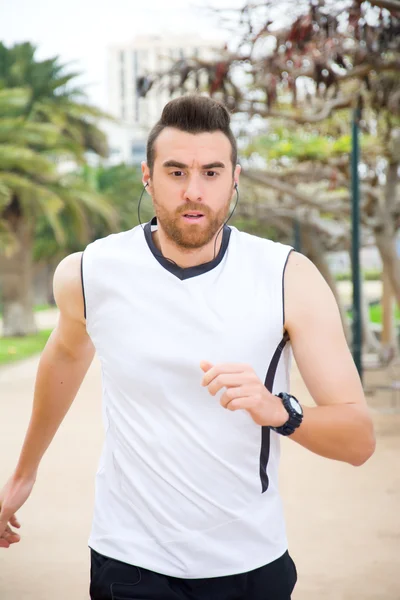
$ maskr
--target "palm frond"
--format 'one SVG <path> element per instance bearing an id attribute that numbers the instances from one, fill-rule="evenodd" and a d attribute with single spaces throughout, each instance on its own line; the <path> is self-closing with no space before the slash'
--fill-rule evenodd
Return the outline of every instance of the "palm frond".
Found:
<path id="1" fill-rule="evenodd" d="M 0 173 L 3 171 L 14 171 L 32 175 L 33 177 L 43 179 L 47 178 L 53 180 L 56 176 L 55 165 L 45 156 L 28 148 L 6 144 L 0 145 Z"/>
<path id="2" fill-rule="evenodd" d="M 33 182 L 30 178 L 14 173 L 0 172 L 0 186 L 7 189 L 20 200 L 24 212 L 32 217 L 39 212 L 45 215 L 54 231 L 55 235 L 60 242 L 64 239 L 57 216 L 64 206 L 64 202 L 58 191 L 56 186 L 50 187 Z"/>
<path id="3" fill-rule="evenodd" d="M 28 88 L 2 88 L 0 83 L 0 115 L 3 117 L 20 115 L 22 111 L 26 108 L 31 98 L 32 94 L 31 90 Z"/>
<path id="4" fill-rule="evenodd" d="M 7 143 L 12 145 L 33 146 L 37 148 L 49 148 L 57 146 L 61 140 L 61 136 L 58 128 L 50 123 L 36 123 L 28 121 L 22 117 L 16 117 L 14 118 L 8 118 L 0 119 L 0 143 Z"/>

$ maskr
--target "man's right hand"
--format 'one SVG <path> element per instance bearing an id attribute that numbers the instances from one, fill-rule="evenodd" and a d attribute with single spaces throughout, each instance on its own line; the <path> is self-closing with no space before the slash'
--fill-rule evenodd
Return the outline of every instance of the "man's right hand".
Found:
<path id="1" fill-rule="evenodd" d="M 5 486 L 0 495 L 0 548 L 9 548 L 11 544 L 16 543 L 20 541 L 20 537 L 11 527 L 17 528 L 21 527 L 15 514 L 18 509 L 25 503 L 31 492 L 35 481 L 34 477 L 28 479 L 19 477 L 13 475 Z"/>

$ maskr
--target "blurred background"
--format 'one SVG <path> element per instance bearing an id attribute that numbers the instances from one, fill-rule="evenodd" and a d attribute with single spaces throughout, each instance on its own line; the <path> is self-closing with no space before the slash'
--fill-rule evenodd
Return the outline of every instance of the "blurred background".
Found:
<path id="1" fill-rule="evenodd" d="M 399 440 L 400 379 L 400 0 L 289 0 L 275 1 L 214 0 L 209 6 L 199 2 L 150 0 L 144 4 L 130 0 L 53 2 L 50 6 L 42 0 L 0 0 L 0 375 L 8 391 L 23 372 L 11 368 L 31 356 L 36 360 L 58 318 L 52 293 L 52 279 L 56 266 L 65 255 L 82 249 L 94 239 L 138 225 L 137 204 L 142 189 L 140 163 L 145 159 L 146 137 L 170 98 L 196 91 L 224 101 L 232 113 L 233 130 L 238 139 L 242 169 L 240 202 L 230 223 L 243 230 L 292 245 L 315 263 L 333 290 L 341 311 L 344 328 L 382 439 L 391 453 Z M 377 489 L 389 486 L 392 499 L 400 500 L 400 483 L 381 453 L 388 480 Z M 370 592 L 355 595 L 335 594 L 331 598 L 400 598 L 400 592 Z M 142 203 L 141 219 L 144 223 L 153 215 L 149 199 Z M 32 384 L 34 371 L 28 369 L 26 391 Z M 394 581 L 394 569 L 381 578 Z M 393 541 L 400 542 L 399 527 Z"/>

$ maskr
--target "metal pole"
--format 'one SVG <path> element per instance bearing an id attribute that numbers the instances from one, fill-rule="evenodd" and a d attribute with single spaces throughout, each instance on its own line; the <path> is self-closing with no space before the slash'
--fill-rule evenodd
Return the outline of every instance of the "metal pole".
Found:
<path id="1" fill-rule="evenodd" d="M 351 250 L 352 264 L 353 306 L 353 325 L 352 332 L 353 358 L 360 377 L 362 380 L 362 331 L 361 308 L 361 290 L 360 267 L 360 205 L 359 182 L 358 168 L 359 162 L 359 129 L 360 109 L 356 108 L 353 113 L 352 126 L 352 150 L 351 155 L 352 211 L 351 215 L 352 221 L 352 246 Z"/>

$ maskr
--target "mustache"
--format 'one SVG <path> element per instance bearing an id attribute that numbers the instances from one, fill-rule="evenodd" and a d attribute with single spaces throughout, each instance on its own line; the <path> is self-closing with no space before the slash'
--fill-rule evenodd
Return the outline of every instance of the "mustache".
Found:
<path id="1" fill-rule="evenodd" d="M 178 215 L 186 213 L 188 211 L 197 211 L 202 214 L 207 215 L 211 213 L 211 209 L 207 206 L 201 203 L 189 202 L 186 203 L 186 204 L 180 207 L 176 211 Z"/>

